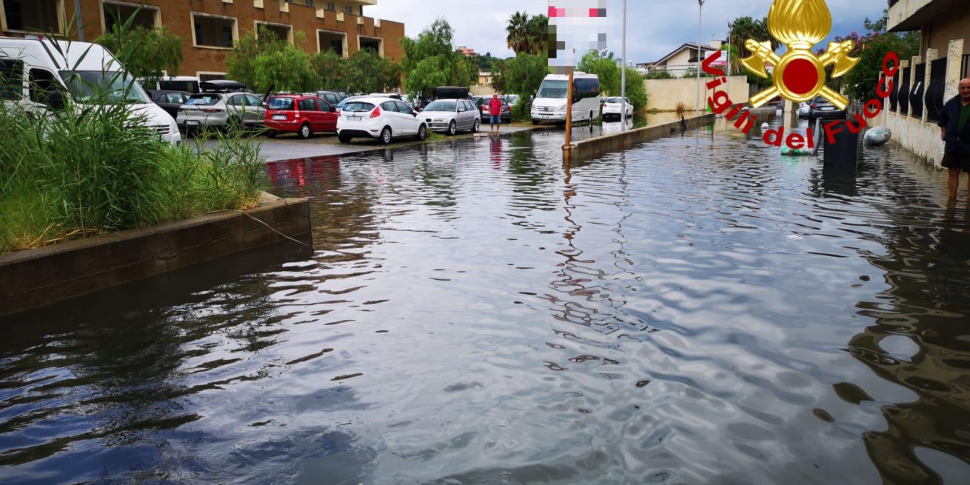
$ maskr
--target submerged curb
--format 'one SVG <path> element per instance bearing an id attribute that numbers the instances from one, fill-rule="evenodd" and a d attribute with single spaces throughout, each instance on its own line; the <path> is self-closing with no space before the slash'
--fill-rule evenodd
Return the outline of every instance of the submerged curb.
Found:
<path id="1" fill-rule="evenodd" d="M 309 205 L 307 199 L 280 199 L 265 193 L 260 206 L 246 211 L 224 211 L 147 228 L 131 230 L 32 250 L 26 250 L 0 256 L 0 315 L 13 314 L 136 280 L 222 257 L 226 255 L 310 233 Z"/>

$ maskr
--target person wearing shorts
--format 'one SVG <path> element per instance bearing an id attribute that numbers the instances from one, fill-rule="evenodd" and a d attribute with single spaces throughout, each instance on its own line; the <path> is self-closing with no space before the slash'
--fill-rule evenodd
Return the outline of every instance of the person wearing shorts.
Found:
<path id="1" fill-rule="evenodd" d="M 497 94 L 493 94 L 493 96 L 489 101 L 490 127 L 490 132 L 493 131 L 499 134 L 500 130 L 502 107 L 502 103 Z"/>
<path id="2" fill-rule="evenodd" d="M 956 201 L 961 171 L 970 173 L 970 78 L 964 78 L 959 83 L 959 94 L 947 102 L 940 114 L 938 123 L 941 128 L 941 137 L 945 143 L 944 156 L 940 165 L 948 169 L 948 188 L 950 201 Z M 970 175 L 968 177 L 968 203 L 970 203 Z"/>

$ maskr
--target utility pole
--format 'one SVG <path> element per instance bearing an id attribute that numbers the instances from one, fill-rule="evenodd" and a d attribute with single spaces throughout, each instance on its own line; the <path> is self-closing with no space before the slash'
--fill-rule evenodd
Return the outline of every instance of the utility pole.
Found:
<path id="1" fill-rule="evenodd" d="M 627 38 L 626 34 L 627 20 L 627 1 L 623 0 L 622 32 L 623 40 L 622 39 L 621 72 L 621 131 L 625 131 L 626 116 L 625 112 L 626 102 L 626 42 Z"/>
<path id="2" fill-rule="evenodd" d="M 697 65 L 697 94 L 696 111 L 695 115 L 699 116 L 700 112 L 701 96 L 701 84 L 700 75 L 701 71 L 702 41 L 701 26 L 702 16 L 702 7 L 705 0 L 698 0 L 699 6 L 698 38 L 697 51 L 697 59 L 696 57 Z"/>

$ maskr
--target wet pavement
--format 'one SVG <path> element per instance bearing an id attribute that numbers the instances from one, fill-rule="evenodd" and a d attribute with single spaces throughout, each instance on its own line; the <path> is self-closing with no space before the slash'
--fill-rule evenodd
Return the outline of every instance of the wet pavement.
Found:
<path id="1" fill-rule="evenodd" d="M 890 146 L 868 149 L 856 170 L 823 167 L 817 158 L 788 156 L 721 124 L 563 168 L 560 130 L 544 130 L 359 154 L 321 156 L 267 164 L 277 195 L 311 197 L 312 248 L 285 243 L 1 321 L 5 337 L 0 343 L 0 483 L 15 483 L 516 483 L 840 484 L 963 483 L 970 474 L 970 327 L 970 221 L 965 204 L 947 208 L 944 175 Z"/>

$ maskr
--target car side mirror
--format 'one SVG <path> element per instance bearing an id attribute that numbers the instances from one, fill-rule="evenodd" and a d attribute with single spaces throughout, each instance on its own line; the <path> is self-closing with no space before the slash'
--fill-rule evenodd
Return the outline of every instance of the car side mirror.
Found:
<path id="1" fill-rule="evenodd" d="M 46 103 L 51 109 L 56 110 L 63 110 L 65 106 L 63 94 L 57 90 L 52 90 L 46 94 Z"/>

